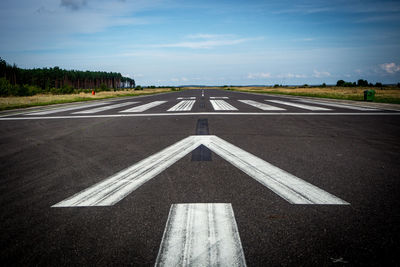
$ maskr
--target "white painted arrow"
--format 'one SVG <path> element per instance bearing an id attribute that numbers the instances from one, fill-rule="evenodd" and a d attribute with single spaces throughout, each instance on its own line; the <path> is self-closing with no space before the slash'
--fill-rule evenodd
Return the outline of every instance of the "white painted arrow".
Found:
<path id="1" fill-rule="evenodd" d="M 188 137 L 143 160 L 84 190 L 52 206 L 55 207 L 94 206 L 108 206 L 113 205 L 173 164 L 201 145 L 205 146 L 283 198 L 292 204 L 326 204 L 347 205 L 349 203 L 283 170 L 237 147 L 214 135 L 198 135 Z"/>

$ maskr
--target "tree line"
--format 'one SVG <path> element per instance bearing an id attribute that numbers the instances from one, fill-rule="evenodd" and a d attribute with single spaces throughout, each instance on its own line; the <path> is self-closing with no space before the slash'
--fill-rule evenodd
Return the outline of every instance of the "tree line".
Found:
<path id="1" fill-rule="evenodd" d="M 33 95 L 39 93 L 72 93 L 78 89 L 87 90 L 105 91 L 113 89 L 126 88 L 131 88 L 135 87 L 135 80 L 128 77 L 124 77 L 119 73 L 113 72 L 91 71 L 65 70 L 58 67 L 50 68 L 46 68 L 24 69 L 20 68 L 15 65 L 10 65 L 0 57 L 0 96 L 14 95 L 18 96 L 29 95 Z"/>
<path id="2" fill-rule="evenodd" d="M 341 87 L 357 87 L 355 86 L 364 87 L 368 87 L 366 86 L 373 87 L 383 87 L 383 84 L 379 82 L 376 82 L 375 85 L 371 83 L 370 83 L 366 80 L 360 79 L 356 82 L 347 82 L 343 80 L 338 80 L 336 86 Z"/>

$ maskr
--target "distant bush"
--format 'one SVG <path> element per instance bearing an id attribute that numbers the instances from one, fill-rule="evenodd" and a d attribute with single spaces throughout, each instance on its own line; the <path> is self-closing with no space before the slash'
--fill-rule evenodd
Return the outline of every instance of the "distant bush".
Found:
<path id="1" fill-rule="evenodd" d="M 0 96 L 9 96 L 13 90 L 13 86 L 7 79 L 3 77 L 4 78 L 0 78 Z"/>
<path id="2" fill-rule="evenodd" d="M 277 84 L 276 84 L 272 87 L 277 88 L 281 85 Z"/>
<path id="3" fill-rule="evenodd" d="M 326 83 L 324 83 L 320 86 L 322 87 L 326 87 Z"/>
<path id="4" fill-rule="evenodd" d="M 100 86 L 100 90 L 103 91 L 109 91 L 110 90 L 106 84 L 102 83 Z"/>
<path id="5" fill-rule="evenodd" d="M 139 85 L 137 86 L 136 86 L 134 90 L 143 90 L 143 88 Z"/>

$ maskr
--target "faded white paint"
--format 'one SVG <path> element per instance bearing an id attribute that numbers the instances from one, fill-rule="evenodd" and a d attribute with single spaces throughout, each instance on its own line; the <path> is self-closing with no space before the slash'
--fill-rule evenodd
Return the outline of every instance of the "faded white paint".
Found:
<path id="1" fill-rule="evenodd" d="M 321 107 L 313 106 L 302 104 L 290 102 L 277 100 L 265 100 L 267 101 L 279 104 L 296 107 L 299 108 L 314 111 L 328 111 L 332 109 L 330 109 Z"/>
<path id="2" fill-rule="evenodd" d="M 210 100 L 210 101 L 212 105 L 214 110 L 237 110 L 237 108 L 236 108 L 225 101 L 223 100 Z"/>
<path id="3" fill-rule="evenodd" d="M 345 104 L 334 103 L 330 102 L 320 101 L 309 100 L 305 100 L 301 99 L 303 100 L 296 100 L 298 101 L 307 103 L 316 104 L 322 105 L 335 107 L 349 109 L 361 111 L 379 111 L 379 109 L 374 108 L 370 108 L 354 106 Z"/>
<path id="4" fill-rule="evenodd" d="M 175 99 L 179 100 L 194 100 L 197 98 L 195 97 L 179 97 Z"/>
<path id="5" fill-rule="evenodd" d="M 133 112 L 131 113 L 138 112 L 143 112 L 149 109 L 153 108 L 162 104 L 166 103 L 168 101 L 155 101 L 146 104 L 134 107 L 126 110 L 120 111 L 120 113 L 128 113 Z"/>
<path id="6" fill-rule="evenodd" d="M 171 206 L 169 215 L 160 247 L 155 266 L 228 266 L 246 266 L 245 259 L 235 218 L 231 204 L 219 203 L 197 203 L 193 204 L 175 204 Z"/>
<path id="7" fill-rule="evenodd" d="M 93 115 L 86 115 L 74 116 L 70 115 L 64 116 L 54 116 L 32 117 L 0 117 L 0 121 L 27 120 L 43 120 L 66 119 L 76 119 L 99 118 L 111 118 L 134 117 L 153 117 L 176 116 L 219 116 L 223 115 L 230 116 L 399 116 L 400 112 L 379 112 L 371 113 L 373 112 L 341 113 L 336 112 L 324 113 L 315 113 L 283 112 L 187 112 L 185 113 L 154 113 L 132 114 L 115 114 Z"/>
<path id="8" fill-rule="evenodd" d="M 154 177 L 199 146 L 204 145 L 223 158 L 292 204 L 331 204 L 344 205 L 348 203 L 315 186 L 237 147 L 214 135 L 198 135 L 196 136 L 190 136 L 112 176 L 54 205 L 53 207 L 92 206 L 106 206 L 113 205 L 125 197 L 140 186 Z"/>
<path id="9" fill-rule="evenodd" d="M 88 108 L 98 106 L 105 105 L 108 103 L 104 102 L 98 102 L 94 103 L 87 104 L 81 105 L 83 104 L 71 106 L 60 108 L 50 109 L 48 110 L 33 112 L 25 114 L 31 116 L 45 115 L 62 112 L 75 110 L 80 109 Z"/>
<path id="10" fill-rule="evenodd" d="M 258 102 L 251 100 L 238 100 L 238 101 L 248 105 L 250 105 L 254 107 L 258 108 L 262 110 L 283 110 L 281 111 L 285 110 L 285 109 L 273 106 L 263 103 Z"/>
<path id="11" fill-rule="evenodd" d="M 100 112 L 105 111 L 122 107 L 138 103 L 139 102 L 125 102 L 123 103 L 122 103 L 100 107 L 92 109 L 80 111 L 72 113 L 73 114 L 91 114 Z"/>
<path id="12" fill-rule="evenodd" d="M 210 97 L 210 99 L 228 99 L 230 98 L 225 96 L 222 96 L 218 97 Z"/>
<path id="13" fill-rule="evenodd" d="M 167 112 L 176 111 L 190 111 L 192 108 L 196 100 L 184 100 L 182 101 L 181 101 L 166 111 L 169 111 Z"/>

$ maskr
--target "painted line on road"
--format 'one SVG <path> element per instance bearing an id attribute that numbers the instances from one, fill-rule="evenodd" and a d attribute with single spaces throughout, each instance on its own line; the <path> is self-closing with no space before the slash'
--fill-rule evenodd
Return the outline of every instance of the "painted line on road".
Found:
<path id="1" fill-rule="evenodd" d="M 274 192 L 292 204 L 324 204 L 345 205 L 349 203 L 275 166 L 235 146 L 214 135 L 195 135 L 186 138 L 143 160 L 88 188 L 54 205 L 53 207 L 100 206 L 108 206 L 113 205 L 119 201 L 186 155 L 201 145 L 205 146 Z"/>
<path id="2" fill-rule="evenodd" d="M 189 111 L 191 110 L 193 106 L 196 101 L 197 100 L 182 100 L 184 101 L 180 101 L 180 102 L 169 109 L 167 110 L 168 112 L 175 111 Z"/>
<path id="3" fill-rule="evenodd" d="M 203 141 L 208 148 L 253 178 L 257 181 L 273 191 L 280 196 L 292 204 L 326 204 L 345 205 L 349 203 L 287 172 L 235 146 L 216 136 L 207 136 L 208 140 Z"/>
<path id="4" fill-rule="evenodd" d="M 172 266 L 246 266 L 246 264 L 238 229 L 231 204 L 225 203 L 191 203 L 189 204 L 173 204 L 171 207 L 156 261 L 155 266 L 163 266 L 167 267 Z"/>
<path id="5" fill-rule="evenodd" d="M 287 110 L 285 109 L 273 106 L 263 103 L 258 102 L 251 100 L 238 100 L 238 101 L 257 108 L 263 110 Z"/>
<path id="6" fill-rule="evenodd" d="M 296 103 L 284 101 L 276 100 L 264 100 L 267 101 L 279 104 L 291 106 L 303 109 L 314 111 L 327 111 L 331 110 L 331 109 L 319 107 L 307 105 Z"/>
<path id="7" fill-rule="evenodd" d="M 317 104 L 322 105 L 335 107 L 342 108 L 350 109 L 354 110 L 363 111 L 378 111 L 381 109 L 374 108 L 370 108 L 354 106 L 350 105 L 327 102 L 321 101 L 317 101 L 300 99 L 296 101 L 298 101 L 308 103 Z"/>
<path id="8" fill-rule="evenodd" d="M 120 113 L 140 112 L 142 112 L 160 105 L 165 103 L 168 101 L 155 101 L 146 104 L 134 107 L 126 110 L 120 111 Z"/>
<path id="9" fill-rule="evenodd" d="M 179 97 L 175 99 L 179 100 L 194 100 L 197 98 L 195 97 Z"/>
<path id="10" fill-rule="evenodd" d="M 212 105 L 214 110 L 237 110 L 237 108 L 236 108 L 225 101 L 223 100 L 210 100 L 210 101 Z"/>
<path id="11" fill-rule="evenodd" d="M 229 97 L 223 96 L 219 97 L 210 97 L 210 99 L 229 99 Z"/>
<path id="12" fill-rule="evenodd" d="M 0 121 L 27 120 L 42 120 L 65 119 L 79 119 L 102 118 L 112 118 L 135 117 L 153 117 L 176 116 L 219 116 L 223 115 L 234 116 L 399 116 L 400 112 L 377 112 L 373 113 L 369 112 L 340 113 L 336 112 L 328 113 L 305 113 L 282 112 L 216 112 L 188 112 L 186 113 L 155 113 L 133 114 L 119 114 L 91 115 L 69 116 L 57 116 L 35 117 L 0 117 Z"/>
<path id="13" fill-rule="evenodd" d="M 51 207 L 67 207 L 90 206 L 109 206 L 113 205 L 122 199 L 142 185 L 160 173 L 200 145 L 198 140 L 190 136 L 135 164 L 96 184 L 56 204 Z"/>
<path id="14" fill-rule="evenodd" d="M 34 116 L 41 115 L 45 115 L 62 112 L 75 110 L 80 109 L 88 108 L 109 104 L 105 102 L 99 102 L 101 103 L 96 102 L 98 103 L 94 103 L 82 105 L 77 105 L 66 107 L 53 109 L 41 111 L 34 112 L 28 113 L 25 115 Z"/>
<path id="15" fill-rule="evenodd" d="M 91 114 L 100 112 L 105 111 L 122 107 L 138 103 L 140 102 L 125 102 L 123 103 L 122 103 L 111 105 L 100 107 L 92 109 L 80 111 L 72 113 L 73 114 Z"/>

